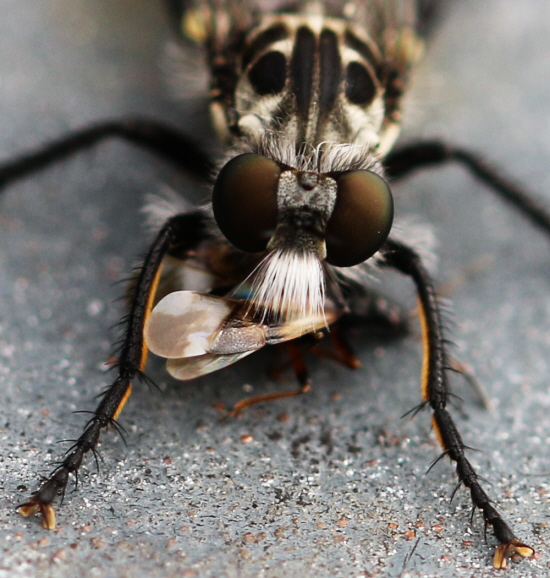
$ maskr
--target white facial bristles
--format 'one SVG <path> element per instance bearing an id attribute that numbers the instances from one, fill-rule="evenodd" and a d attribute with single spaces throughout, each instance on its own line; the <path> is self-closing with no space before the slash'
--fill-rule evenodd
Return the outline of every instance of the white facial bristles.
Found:
<path id="1" fill-rule="evenodd" d="M 253 308 L 261 311 L 264 319 L 272 316 L 279 322 L 304 319 L 304 324 L 309 324 L 312 319 L 324 318 L 325 292 L 325 273 L 321 262 L 315 254 L 311 253 L 288 250 L 276 250 L 268 255 L 253 274 L 252 287 L 252 294 L 249 300 Z"/>

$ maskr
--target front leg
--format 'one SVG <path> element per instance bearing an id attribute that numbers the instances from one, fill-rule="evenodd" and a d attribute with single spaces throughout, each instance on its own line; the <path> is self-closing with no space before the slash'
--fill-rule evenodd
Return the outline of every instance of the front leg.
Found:
<path id="1" fill-rule="evenodd" d="M 501 569 L 506 568 L 508 555 L 515 553 L 527 558 L 534 554 L 534 550 L 519 540 L 494 506 L 480 483 L 480 478 L 465 455 L 466 446 L 447 408 L 449 392 L 446 375 L 446 369 L 448 365 L 446 347 L 437 295 L 433 283 L 420 258 L 414 250 L 402 243 L 390 240 L 384 246 L 386 265 L 390 266 L 410 277 L 416 285 L 422 331 L 424 352 L 422 372 L 422 395 L 425 405 L 429 405 L 432 411 L 432 424 L 444 454 L 456 463 L 456 473 L 461 483 L 470 490 L 470 494 L 473 505 L 482 511 L 486 528 L 490 525 L 499 544 L 493 558 L 493 567 Z"/>
<path id="2" fill-rule="evenodd" d="M 20 514 L 27 517 L 39 512 L 43 515 L 43 526 L 48 529 L 54 529 L 56 525 L 55 511 L 52 505 L 58 495 L 64 495 L 71 473 L 76 477 L 85 455 L 89 452 L 95 453 L 99 441 L 101 430 L 110 425 L 116 426 L 116 421 L 129 397 L 132 389 L 132 380 L 140 376 L 146 364 L 147 352 L 143 337 L 143 331 L 146 320 L 152 308 L 161 272 L 163 259 L 172 250 L 181 250 L 184 245 L 191 245 L 207 235 L 206 218 L 200 211 L 170 218 L 161 229 L 146 255 L 135 280 L 129 310 L 123 321 L 124 332 L 116 369 L 117 375 L 114 381 L 103 394 L 101 400 L 80 436 L 66 454 L 62 461 L 29 500 L 17 507 Z"/>

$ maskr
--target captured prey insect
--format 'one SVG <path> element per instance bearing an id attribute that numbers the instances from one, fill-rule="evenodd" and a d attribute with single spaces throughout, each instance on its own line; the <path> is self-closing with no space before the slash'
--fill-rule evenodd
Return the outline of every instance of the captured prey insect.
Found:
<path id="1" fill-rule="evenodd" d="M 402 99 L 412 67 L 420 57 L 441 2 L 433 0 L 388 0 L 307 2 L 171 1 L 170 6 L 187 37 L 202 46 L 211 74 L 210 102 L 213 120 L 227 153 L 213 165 L 194 140 L 169 128 L 144 121 L 104 123 L 79 132 L 2 167 L 0 177 L 6 183 L 111 135 L 121 136 L 149 148 L 201 178 L 214 174 L 210 206 L 175 212 L 165 205 L 150 208 L 151 219 L 158 222 L 156 237 L 131 285 L 132 295 L 114 380 L 76 442 L 50 476 L 19 510 L 24 517 L 40 513 L 47 528 L 55 528 L 54 499 L 64 493 L 71 473 L 76 476 L 86 453 L 94 452 L 102 429 L 115 423 L 131 392 L 132 381 L 143 375 L 148 350 L 167 359 L 167 369 L 176 379 L 188 380 L 222 368 L 268 344 L 282 343 L 321 330 L 355 311 L 368 293 L 365 282 L 373 268 L 392 268 L 411 278 L 417 290 L 424 348 L 421 406 L 432 410 L 432 423 L 444 452 L 456 465 L 457 475 L 499 543 L 492 563 L 505 568 L 509 554 L 532 555 L 534 550 L 517 538 L 489 498 L 465 453 L 466 447 L 447 409 L 449 394 L 446 371 L 449 361 L 437 294 L 423 254 L 404 233 L 393 232 L 393 200 L 388 183 L 416 169 L 450 160 L 459 161 L 548 232 L 550 218 L 518 188 L 506 182 L 466 151 L 437 142 L 420 143 L 392 152 L 399 130 Z M 310 387 L 307 375 L 299 374 L 301 390 L 281 393 L 278 397 L 294 395 Z M 254 397 L 243 405 L 267 399 Z"/>

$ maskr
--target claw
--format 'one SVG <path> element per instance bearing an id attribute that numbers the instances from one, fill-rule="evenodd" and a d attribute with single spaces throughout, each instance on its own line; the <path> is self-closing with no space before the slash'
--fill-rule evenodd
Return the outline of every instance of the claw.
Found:
<path id="1" fill-rule="evenodd" d="M 52 530 L 56 528 L 56 516 L 54 508 L 49 504 L 43 504 L 38 501 L 36 497 L 31 497 L 29 501 L 18 506 L 17 509 L 20 515 L 26 518 L 31 516 L 39 512 L 42 514 L 42 524 L 45 529 Z"/>
<path id="2" fill-rule="evenodd" d="M 535 552 L 533 548 L 522 543 L 518 539 L 514 538 L 513 540 L 507 543 L 501 543 L 497 548 L 493 557 L 493 567 L 499 569 L 506 569 L 508 565 L 508 556 L 510 555 L 517 554 L 525 558 L 533 556 Z"/>

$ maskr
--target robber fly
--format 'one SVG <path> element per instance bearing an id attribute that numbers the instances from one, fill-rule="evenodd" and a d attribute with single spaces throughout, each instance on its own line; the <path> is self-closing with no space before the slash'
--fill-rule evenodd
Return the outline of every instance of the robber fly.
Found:
<path id="1" fill-rule="evenodd" d="M 420 408 L 428 408 L 444 455 L 455 463 L 456 473 L 498 541 L 492 564 L 503 569 L 510 554 L 530 557 L 534 550 L 517 538 L 491 501 L 465 453 L 466 447 L 447 408 L 449 393 L 446 370 L 450 363 L 436 290 L 421 250 L 402 232 L 393 231 L 393 197 L 388 183 L 418 168 L 456 160 L 549 233 L 550 217 L 518 187 L 508 182 L 467 151 L 439 142 L 421 142 L 393 151 L 399 131 L 402 99 L 411 70 L 422 54 L 440 5 L 438 0 L 365 0 L 361 2 L 278 0 L 172 0 L 168 3 L 186 39 L 200 46 L 211 75 L 210 104 L 213 121 L 227 152 L 214 162 L 191 137 L 158 123 L 141 120 L 100 123 L 0 166 L 0 180 L 5 184 L 110 136 L 119 136 L 148 148 L 198 177 L 211 178 L 211 203 L 205 207 L 180 209 L 165 202 L 149 207 L 150 219 L 156 223 L 156 236 L 130 286 L 130 299 L 115 376 L 77 441 L 47 479 L 18 511 L 25 517 L 39 512 L 47 529 L 57 526 L 53 502 L 64 493 L 71 474 L 76 475 L 86 454 L 95 452 L 102 429 L 115 424 L 131 392 L 133 380 L 143 377 L 148 351 L 167 359 L 167 371 L 177 379 L 188 380 L 221 369 L 267 345 L 283 343 L 320 332 L 364 306 L 368 293 L 365 282 L 374 268 L 391 268 L 410 278 L 417 290 L 424 349 Z M 303 393 L 310 387 L 307 373 L 298 371 L 299 390 L 245 400 L 237 409 L 268 399 Z"/>

